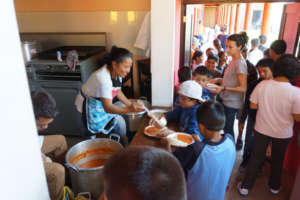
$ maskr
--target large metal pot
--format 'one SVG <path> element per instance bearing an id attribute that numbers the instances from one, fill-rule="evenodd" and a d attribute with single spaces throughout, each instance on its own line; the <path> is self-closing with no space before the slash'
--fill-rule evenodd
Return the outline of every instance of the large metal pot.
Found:
<path id="1" fill-rule="evenodd" d="M 138 112 L 132 113 L 122 114 L 122 116 L 125 120 L 127 129 L 127 131 L 132 132 L 136 132 L 138 129 L 143 117 L 146 112 L 147 111 L 141 111 L 143 112 Z M 131 101 L 139 101 L 143 102 L 144 106 L 145 105 L 149 110 L 151 106 L 149 102 L 145 100 L 137 99 L 131 99 Z M 125 107 L 125 103 L 124 105 L 123 103 L 119 101 L 113 104 L 117 106 Z"/>
<path id="2" fill-rule="evenodd" d="M 66 166 L 68 167 L 71 179 L 73 191 L 77 194 L 81 192 L 90 192 L 93 199 L 97 199 L 101 195 L 103 191 L 103 166 L 92 168 L 84 168 L 80 167 L 80 165 L 89 161 L 97 159 L 107 159 L 114 153 L 122 149 L 123 148 L 121 144 L 117 142 L 113 141 L 111 136 L 120 137 L 117 135 L 111 134 L 110 139 L 99 138 L 87 140 L 79 143 L 74 146 L 67 152 L 66 157 Z M 102 153 L 105 149 L 106 153 Z"/>

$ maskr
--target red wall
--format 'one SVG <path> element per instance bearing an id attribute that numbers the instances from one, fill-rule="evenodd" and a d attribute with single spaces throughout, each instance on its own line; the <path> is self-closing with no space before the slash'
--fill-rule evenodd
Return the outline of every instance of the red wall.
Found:
<path id="1" fill-rule="evenodd" d="M 179 84 L 178 79 L 178 71 L 180 63 L 180 40 L 181 22 L 181 18 L 182 0 L 176 0 L 176 8 L 175 29 L 175 60 L 174 65 L 175 63 L 174 70 L 174 85 L 176 86 Z"/>
<path id="2" fill-rule="evenodd" d="M 293 3 L 295 4 L 290 4 L 286 6 L 286 18 L 285 22 L 283 38 L 287 43 L 287 49 L 286 53 L 293 53 L 297 34 L 298 26 L 298 22 L 300 19 L 300 3 Z"/>

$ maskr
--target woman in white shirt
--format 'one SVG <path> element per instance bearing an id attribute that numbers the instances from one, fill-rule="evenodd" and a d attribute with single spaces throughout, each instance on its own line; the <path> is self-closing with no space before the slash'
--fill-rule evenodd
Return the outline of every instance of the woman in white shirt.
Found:
<path id="1" fill-rule="evenodd" d="M 122 144 L 127 145 L 126 126 L 124 119 L 119 115 L 121 114 L 133 112 L 142 111 L 141 104 L 130 101 L 123 93 L 121 90 L 122 78 L 125 78 L 131 69 L 132 63 L 132 54 L 127 49 L 114 47 L 105 59 L 104 65 L 102 66 L 90 76 L 86 83 L 82 86 L 81 91 L 77 96 L 75 103 L 78 111 L 82 113 L 82 118 L 84 123 L 91 134 L 99 134 L 97 133 L 107 134 L 114 133 L 120 135 Z M 116 97 L 127 106 L 124 107 L 115 106 L 112 102 L 115 97 Z"/>
<path id="2" fill-rule="evenodd" d="M 242 108 L 244 101 L 244 97 L 247 87 L 247 66 L 246 62 L 240 53 L 247 43 L 249 37 L 244 33 L 230 35 L 226 42 L 226 53 L 233 58 L 224 71 L 224 75 L 223 78 L 215 79 L 211 83 L 218 83 L 222 85 L 216 88 L 215 93 L 219 94 L 219 96 L 224 106 L 225 113 L 226 117 L 226 121 L 224 129 L 224 132 L 230 134 L 234 137 L 234 121 L 236 117 L 237 112 Z"/>
<path id="3" fill-rule="evenodd" d="M 268 184 L 272 193 L 276 194 L 280 191 L 281 174 L 283 166 L 283 162 L 286 149 L 290 141 L 293 134 L 293 128 L 294 120 L 300 121 L 300 89 L 292 85 L 300 74 L 300 63 L 295 58 L 290 55 L 284 55 L 274 63 L 273 68 L 274 80 L 264 80 L 255 88 L 250 98 L 250 109 L 257 109 L 257 111 L 254 134 L 255 140 L 254 149 L 249 162 L 244 180 L 239 186 L 239 191 L 242 196 L 248 196 L 248 190 L 251 189 L 255 181 L 255 179 L 260 167 L 264 161 L 268 144 L 271 143 L 272 147 L 271 172 Z"/>

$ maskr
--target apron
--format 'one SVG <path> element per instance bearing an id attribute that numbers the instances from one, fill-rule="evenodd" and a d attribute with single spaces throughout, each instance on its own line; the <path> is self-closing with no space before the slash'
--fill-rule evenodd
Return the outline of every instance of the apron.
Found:
<path id="1" fill-rule="evenodd" d="M 87 127 L 89 131 L 93 134 L 101 133 L 105 134 L 109 134 L 114 127 L 115 127 L 117 123 L 116 116 L 118 115 L 114 114 L 106 113 L 103 107 L 101 100 L 100 100 L 96 98 L 90 97 L 86 95 L 81 91 L 81 95 L 85 98 L 86 103 L 82 105 L 85 106 Z"/>

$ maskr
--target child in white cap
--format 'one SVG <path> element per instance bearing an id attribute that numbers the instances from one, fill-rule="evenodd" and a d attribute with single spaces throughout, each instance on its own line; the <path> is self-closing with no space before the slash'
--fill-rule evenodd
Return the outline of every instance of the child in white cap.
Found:
<path id="1" fill-rule="evenodd" d="M 185 133 L 194 134 L 198 135 L 202 140 L 203 138 L 198 129 L 198 125 L 196 117 L 196 112 L 201 102 L 202 102 L 206 101 L 202 99 L 202 88 L 200 84 L 193 80 L 189 80 L 184 82 L 180 85 L 178 92 L 179 96 L 179 101 L 180 105 L 176 107 L 171 111 L 166 113 L 166 118 L 168 122 L 179 122 L 180 127 L 180 131 L 184 132 Z"/>

